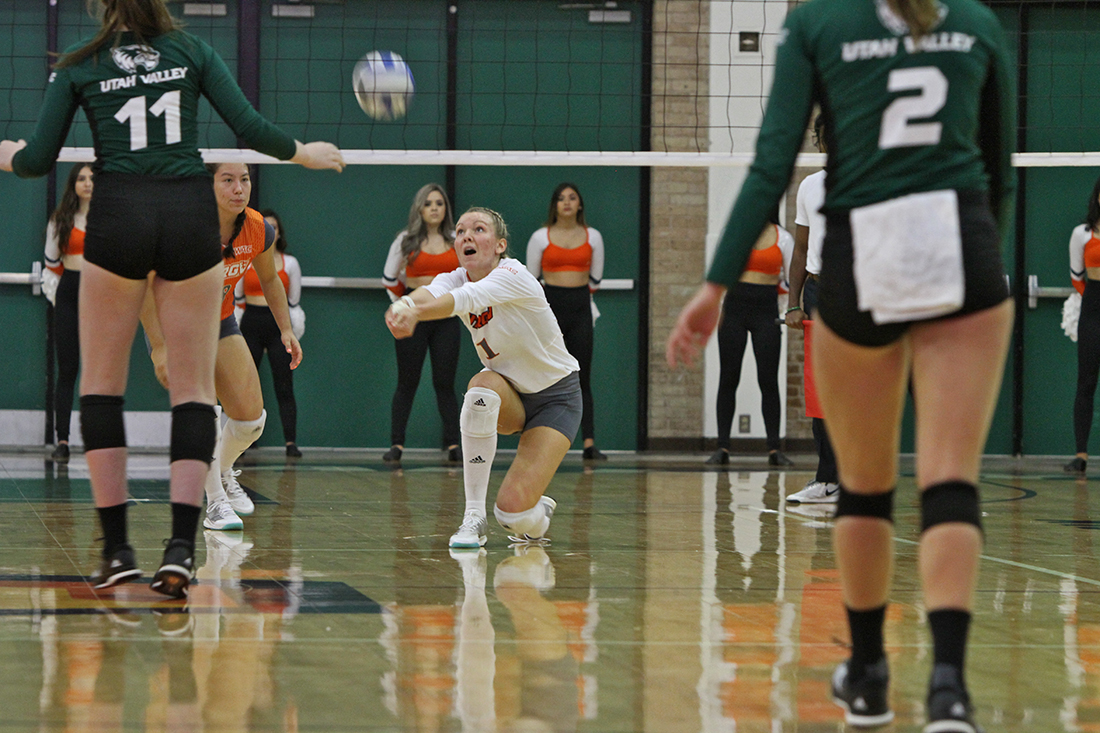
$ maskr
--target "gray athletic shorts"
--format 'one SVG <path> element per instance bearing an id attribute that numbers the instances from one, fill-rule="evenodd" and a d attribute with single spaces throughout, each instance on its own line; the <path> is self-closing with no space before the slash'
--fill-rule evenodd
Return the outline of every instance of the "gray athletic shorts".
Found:
<path id="1" fill-rule="evenodd" d="M 579 429 L 582 413 L 582 399 L 578 372 L 574 372 L 540 392 L 530 394 L 518 393 L 526 414 L 524 430 L 542 426 L 550 427 L 562 433 L 572 442 L 575 438 Z"/>
<path id="2" fill-rule="evenodd" d="M 234 335 L 241 335 L 239 324 L 234 314 L 231 313 L 230 315 L 220 321 L 220 327 L 219 340 Z"/>

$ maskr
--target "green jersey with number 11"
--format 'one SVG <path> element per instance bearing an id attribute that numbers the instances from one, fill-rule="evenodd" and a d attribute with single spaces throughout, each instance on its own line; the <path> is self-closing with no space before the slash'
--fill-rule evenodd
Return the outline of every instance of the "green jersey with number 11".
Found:
<path id="1" fill-rule="evenodd" d="M 123 32 L 118 44 L 107 43 L 83 62 L 56 70 L 51 76 L 36 128 L 26 147 L 16 154 L 12 168 L 21 177 L 43 176 L 53 166 L 78 107 L 83 108 L 92 129 L 96 158 L 93 170 L 161 176 L 192 176 L 207 175 L 198 148 L 198 100 L 203 94 L 230 128 L 257 151 L 285 160 L 295 155 L 295 140 L 259 115 L 244 96 L 223 61 L 207 43 L 184 31 L 172 31 L 139 44 L 133 33 Z M 67 50 L 71 52 L 82 47 L 86 41 Z"/>
<path id="2" fill-rule="evenodd" d="M 940 21 L 932 31 L 916 40 L 884 0 L 814 0 L 791 11 L 780 37 L 773 85 L 757 143 L 757 154 L 728 221 L 707 280 L 728 286 L 737 281 L 749 252 L 766 222 L 766 215 L 785 192 L 815 102 L 824 113 L 828 155 L 825 212 L 840 212 L 914 193 L 947 189 L 987 190 L 1003 231 L 1006 226 L 1015 185 L 1010 156 L 1014 147 L 1015 89 L 1003 32 L 993 13 L 975 0 L 939 0 Z"/>

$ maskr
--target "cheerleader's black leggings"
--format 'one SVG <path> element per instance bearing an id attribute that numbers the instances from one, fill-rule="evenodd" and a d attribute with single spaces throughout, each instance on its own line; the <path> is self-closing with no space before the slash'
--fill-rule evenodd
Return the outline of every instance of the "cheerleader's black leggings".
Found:
<path id="1" fill-rule="evenodd" d="M 562 331 L 566 348 L 578 360 L 580 367 L 579 373 L 583 410 L 581 424 L 581 433 L 584 440 L 594 439 L 594 417 L 593 398 L 591 386 L 591 365 L 593 352 L 594 336 L 590 292 L 587 285 L 576 287 L 562 287 L 546 285 L 545 290 L 546 297 Z"/>
<path id="2" fill-rule="evenodd" d="M 286 351 L 282 343 L 280 329 L 270 309 L 266 306 L 248 305 L 240 324 L 241 333 L 245 340 L 258 370 L 265 351 L 268 353 L 274 388 L 278 404 L 285 442 L 297 442 L 296 433 L 296 401 L 293 388 L 293 373 L 290 367 L 291 357 Z"/>
<path id="3" fill-rule="evenodd" d="M 1074 410 L 1074 426 L 1076 453 L 1087 453 L 1094 408 L 1094 400 L 1100 369 L 1100 281 L 1088 279 L 1082 300 L 1078 328 L 1077 351 L 1078 370 Z"/>
<path id="4" fill-rule="evenodd" d="M 762 410 L 769 451 L 779 449 L 780 398 L 778 384 L 778 374 L 781 345 L 781 334 L 778 322 L 778 306 L 776 285 L 738 283 L 729 290 L 724 301 L 722 321 L 718 329 L 720 372 L 716 406 L 719 447 L 729 449 L 733 417 L 736 411 L 736 393 L 741 375 L 742 363 L 749 335 L 751 334 L 759 387 L 762 395 Z"/>
<path id="5" fill-rule="evenodd" d="M 68 441 L 70 424 L 75 388 L 80 362 L 78 304 L 80 280 L 80 271 L 65 270 L 61 277 L 56 294 L 54 313 L 55 339 L 58 373 L 55 394 L 55 433 L 58 441 Z"/>
<path id="6" fill-rule="evenodd" d="M 457 317 L 418 323 L 412 337 L 395 340 L 398 384 L 391 403 L 391 444 L 405 446 L 406 429 L 419 383 L 425 358 L 430 353 L 431 359 L 432 381 L 443 426 L 443 448 L 460 444 L 459 409 L 454 387 L 461 344 L 462 325 Z"/>

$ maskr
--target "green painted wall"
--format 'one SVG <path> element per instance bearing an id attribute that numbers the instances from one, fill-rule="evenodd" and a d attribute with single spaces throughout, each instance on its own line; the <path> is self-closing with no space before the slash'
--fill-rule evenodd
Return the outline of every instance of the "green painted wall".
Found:
<path id="1" fill-rule="evenodd" d="M 1100 59 L 1095 50 L 1100 33 L 1100 7 L 1088 4 L 1075 7 L 1035 7 L 1029 10 L 1027 97 L 1028 133 L 1026 143 L 1028 151 L 1100 151 L 1100 93 L 1094 84 L 1100 69 Z M 1063 333 L 1060 326 L 1062 299 L 1040 298 L 1038 308 L 1026 312 L 1024 348 L 1024 452 L 1028 454 L 1073 454 L 1074 445 L 1072 415 L 1076 376 L 1076 347 Z M 1069 286 L 1068 243 L 1071 230 L 1085 219 L 1088 199 L 1100 168 L 1028 169 L 1025 176 L 1026 246 L 1026 272 L 1037 275 L 1042 286 Z M 1091 444 L 1093 452 L 1100 446 L 1100 432 L 1094 429 Z"/>
<path id="2" fill-rule="evenodd" d="M 458 2 L 457 148 L 637 150 L 640 145 L 642 32 L 638 3 L 619 3 L 635 13 L 630 25 L 588 25 L 586 11 L 562 9 L 552 0 Z M 347 149 L 439 149 L 446 146 L 446 25 L 449 2 L 410 0 L 399 3 L 367 0 L 315 5 L 315 19 L 272 18 L 270 0 L 264 0 L 261 16 L 260 111 L 301 140 L 328 139 Z M 389 444 L 390 402 L 396 379 L 393 341 L 381 319 L 389 301 L 383 291 L 306 289 L 301 300 L 308 317 L 304 361 L 296 375 L 299 443 L 309 446 L 385 446 Z M 263 166 L 259 173 L 259 206 L 278 209 L 305 275 L 379 277 L 390 244 L 406 220 L 412 196 L 424 182 L 447 182 L 444 166 L 359 166 L 340 173 L 306 171 L 296 166 Z M 455 209 L 481 204 L 501 211 L 511 227 L 513 254 L 524 260 L 527 237 L 543 222 L 553 187 L 562 180 L 574 181 L 584 194 L 589 223 L 602 231 L 607 249 L 605 279 L 639 277 L 640 175 L 635 168 L 462 167 L 455 171 Z M 635 449 L 638 425 L 639 297 L 637 289 L 597 295 L 603 315 L 597 325 L 594 366 L 597 438 L 603 448 Z M 0 74 L 0 113 L 6 138 L 29 135 L 46 80 L 44 10 L 27 11 L 19 0 L 0 0 L 0 24 L 15 30 L 0 37 L 0 52 L 15 59 Z M 0 311 L 20 332 L 8 342 L 20 352 L 0 390 L 0 409 L 43 407 L 45 303 L 24 289 L 0 289 Z M 360 110 L 350 89 L 354 62 L 371 50 L 393 50 L 407 58 L 418 88 L 406 119 L 375 123 Z M 6 209 L 31 213 L 13 220 L 0 253 L 0 268 L 24 272 L 40 257 L 46 216 L 44 180 L 27 182 L 0 176 L 0 193 Z M 229 0 L 226 18 L 187 17 L 187 29 L 210 42 L 235 71 L 238 2 Z M 406 441 L 410 447 L 437 447 L 441 429 L 426 363 Z M 166 410 L 167 397 L 154 380 L 140 339 L 133 352 L 127 409 Z M 80 3 L 63 3 L 61 47 L 92 34 L 95 27 Z M 237 147 L 232 134 L 205 105 L 204 147 Z M 266 361 L 260 370 L 270 419 L 262 445 L 283 442 Z M 465 336 L 456 387 L 459 395 L 480 364 Z M 68 144 L 89 146 L 91 134 L 80 112 Z M 59 164 L 58 177 L 63 181 L 69 165 Z"/>

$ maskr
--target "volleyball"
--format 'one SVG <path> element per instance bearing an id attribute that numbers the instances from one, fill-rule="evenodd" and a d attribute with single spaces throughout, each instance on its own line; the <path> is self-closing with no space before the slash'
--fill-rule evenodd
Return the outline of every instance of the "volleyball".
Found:
<path id="1" fill-rule="evenodd" d="M 414 92 L 414 80 L 410 69 L 401 56 L 396 53 L 388 51 L 372 51 L 357 62 L 353 72 L 353 88 L 359 105 L 368 116 L 380 120 L 395 120 L 404 116 Z"/>

